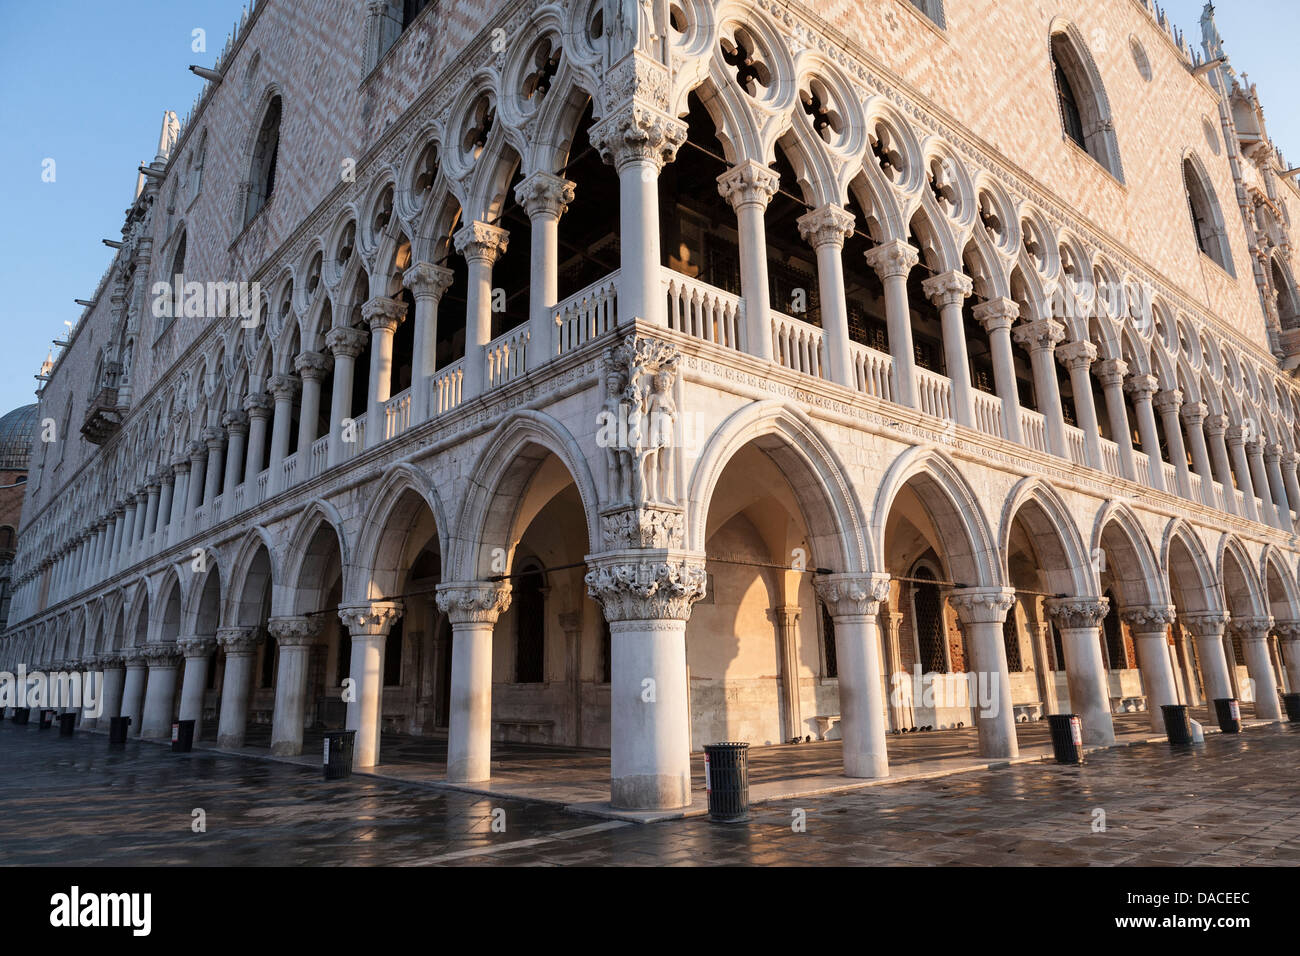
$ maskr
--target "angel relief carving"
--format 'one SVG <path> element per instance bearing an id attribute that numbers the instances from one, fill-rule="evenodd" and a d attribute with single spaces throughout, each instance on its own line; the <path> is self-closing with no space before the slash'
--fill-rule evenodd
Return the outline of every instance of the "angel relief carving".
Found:
<path id="1" fill-rule="evenodd" d="M 597 443 L 605 449 L 611 502 L 640 508 L 650 504 L 672 504 L 676 499 L 673 483 L 673 451 L 675 444 L 677 409 L 673 395 L 680 355 L 673 346 L 633 333 L 607 353 L 606 397 L 598 417 Z"/>

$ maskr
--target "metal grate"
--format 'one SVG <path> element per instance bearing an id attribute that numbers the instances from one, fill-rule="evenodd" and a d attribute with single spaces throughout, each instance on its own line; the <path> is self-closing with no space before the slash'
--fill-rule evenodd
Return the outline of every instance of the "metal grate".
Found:
<path id="1" fill-rule="evenodd" d="M 939 588 L 934 581 L 933 575 L 928 569 L 920 568 L 913 575 L 922 582 L 914 585 L 913 602 L 916 620 L 915 624 L 917 643 L 924 672 L 947 673 L 946 657 L 944 650 L 944 632 Z"/>

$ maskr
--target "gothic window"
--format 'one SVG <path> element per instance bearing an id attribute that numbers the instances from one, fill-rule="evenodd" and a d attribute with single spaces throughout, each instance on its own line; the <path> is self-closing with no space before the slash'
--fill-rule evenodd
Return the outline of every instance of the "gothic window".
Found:
<path id="1" fill-rule="evenodd" d="M 201 192 L 203 172 L 206 160 L 207 134 L 206 129 L 200 136 L 197 147 L 190 152 L 187 180 L 188 193 L 187 202 L 192 202 Z"/>
<path id="2" fill-rule="evenodd" d="M 1104 628 L 1105 648 L 1111 669 L 1127 669 L 1128 663 L 1119 618 L 1116 610 L 1117 604 L 1113 594 L 1107 593 L 1110 604 L 1110 608 L 1104 621 Z"/>
<path id="3" fill-rule="evenodd" d="M 432 0 L 403 0 L 402 23 L 402 30 L 406 30 L 429 4 Z"/>
<path id="4" fill-rule="evenodd" d="M 516 609 L 516 646 L 515 683 L 540 683 L 544 681 L 544 648 L 545 606 L 541 568 L 534 566 L 522 572 L 515 582 L 513 603 Z"/>
<path id="5" fill-rule="evenodd" d="M 819 600 L 818 604 L 820 611 L 823 649 L 825 662 L 824 676 L 828 678 L 838 678 L 837 654 L 834 621 L 824 603 Z"/>
<path id="6" fill-rule="evenodd" d="M 402 678 L 403 631 L 403 621 L 400 617 L 391 627 L 387 636 L 385 646 L 384 669 L 384 687 L 400 686 Z"/>
<path id="7" fill-rule="evenodd" d="M 912 5 L 926 17 L 941 28 L 946 27 L 942 0 L 911 0 Z"/>
<path id="8" fill-rule="evenodd" d="M 1065 28 L 1051 37 L 1051 61 L 1064 134 L 1118 179 L 1123 180 L 1117 144 L 1107 98 L 1092 58 L 1073 28 Z"/>
<path id="9" fill-rule="evenodd" d="M 275 640 L 267 639 L 262 642 L 262 654 L 260 676 L 260 688 L 265 689 L 275 688 L 275 667 L 278 648 Z"/>
<path id="10" fill-rule="evenodd" d="M 924 673 L 944 673 L 948 672 L 941 596 L 933 574 L 928 568 L 920 567 L 914 573 L 915 582 L 913 588 L 913 622 L 919 659 Z"/>
<path id="11" fill-rule="evenodd" d="M 1212 187 L 1198 161 L 1190 156 L 1183 160 L 1183 180 L 1196 243 L 1200 252 L 1211 258 L 1228 272 L 1232 272 L 1225 230 L 1219 206 Z"/>
<path id="12" fill-rule="evenodd" d="M 282 109 L 281 97 L 275 96 L 271 101 L 262 120 L 253 153 L 245 218 L 245 224 L 251 221 L 270 200 L 273 194 L 276 180 Z"/>
<path id="13" fill-rule="evenodd" d="M 1019 636 L 1019 628 L 1014 605 L 1005 618 L 1003 625 L 1003 636 L 1009 672 L 1016 673 L 1024 670 L 1021 655 Z"/>
<path id="14" fill-rule="evenodd" d="M 1300 303 L 1295 286 L 1290 282 L 1278 259 L 1274 258 L 1271 262 L 1271 275 L 1281 328 L 1285 330 L 1300 328 Z"/>

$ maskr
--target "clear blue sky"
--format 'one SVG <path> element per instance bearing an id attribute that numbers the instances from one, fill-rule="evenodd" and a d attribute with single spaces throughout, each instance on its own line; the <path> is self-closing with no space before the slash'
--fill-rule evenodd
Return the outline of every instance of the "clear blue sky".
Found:
<path id="1" fill-rule="evenodd" d="M 0 126 L 5 132 L 0 158 L 0 223 L 0 285 L 5 293 L 0 308 L 3 336 L 0 354 L 0 412 L 34 401 L 34 374 L 67 320 L 75 321 L 81 310 L 71 300 L 90 296 L 112 256 L 99 240 L 119 237 L 124 211 L 132 199 L 138 162 L 152 160 L 163 111 L 174 108 L 182 117 L 204 82 L 186 70 L 191 62 L 211 67 L 242 7 L 242 0 L 77 0 L 61 3 L 0 0 Z M 1300 32 L 1300 5 L 1291 0 L 1224 0 L 1217 8 L 1218 22 L 1234 67 L 1259 85 L 1270 133 L 1293 163 L 1300 163 L 1300 109 L 1291 105 L 1300 80 L 1295 44 Z M 1171 0 L 1165 5 L 1171 18 L 1198 44 L 1201 0 Z M 206 29 L 207 53 L 192 52 L 192 30 Z M 42 183 L 42 161 L 55 159 L 56 182 Z"/>

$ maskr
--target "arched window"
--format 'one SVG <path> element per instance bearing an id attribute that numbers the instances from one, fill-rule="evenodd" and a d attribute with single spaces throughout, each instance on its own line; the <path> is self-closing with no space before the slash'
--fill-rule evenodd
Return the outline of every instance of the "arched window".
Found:
<path id="1" fill-rule="evenodd" d="M 1222 214 L 1212 186 L 1199 163 L 1194 157 L 1189 156 L 1183 160 L 1183 177 L 1187 202 L 1198 249 L 1232 275 L 1231 259 Z"/>
<path id="2" fill-rule="evenodd" d="M 924 673 L 948 673 L 941 594 L 933 572 L 925 567 L 918 567 L 911 576 L 916 580 L 913 586 L 913 617 L 918 656 Z"/>
<path id="3" fill-rule="evenodd" d="M 200 193 L 202 185 L 202 180 L 206 158 L 207 132 L 204 130 L 195 149 L 191 151 L 189 160 L 188 181 L 188 202 L 192 202 Z"/>
<path id="4" fill-rule="evenodd" d="M 269 104 L 260 127 L 253 153 L 245 218 L 245 224 L 251 221 L 270 200 L 275 186 L 282 111 L 281 97 L 275 95 Z"/>
<path id="5" fill-rule="evenodd" d="M 945 26 L 943 6 L 942 0 L 911 0 L 913 6 L 934 23 L 941 28 Z"/>
<path id="6" fill-rule="evenodd" d="M 1109 609 L 1104 620 L 1104 644 L 1110 669 L 1128 669 L 1128 659 L 1119 618 L 1118 605 L 1113 593 L 1108 592 L 1106 596 L 1109 601 Z"/>
<path id="7" fill-rule="evenodd" d="M 516 644 L 515 683 L 540 683 L 545 680 L 544 665 L 545 603 L 541 568 L 534 565 L 524 571 L 515 581 L 513 602 L 516 608 Z"/>
<path id="8" fill-rule="evenodd" d="M 400 617 L 391 626 L 386 639 L 384 657 L 384 687 L 391 687 L 400 686 L 402 679 L 402 662 L 404 642 L 404 633 L 403 622 Z"/>
<path id="9" fill-rule="evenodd" d="M 172 294 L 173 300 L 171 316 L 162 318 L 159 328 L 159 333 L 176 317 L 183 315 L 184 297 L 184 282 L 183 278 L 187 248 L 187 238 L 186 231 L 182 230 L 175 247 L 169 270 L 163 280 L 172 285 Z"/>
<path id="10" fill-rule="evenodd" d="M 1064 134 L 1119 180 L 1123 179 L 1113 123 L 1106 95 L 1091 57 L 1072 27 L 1055 32 L 1051 38 L 1051 60 Z"/>
<path id="11" fill-rule="evenodd" d="M 1287 330 L 1300 328 L 1300 301 L 1295 287 L 1278 259 L 1274 257 L 1271 261 L 1271 275 L 1281 329 Z"/>
<path id="12" fill-rule="evenodd" d="M 1017 614 L 1017 606 L 1013 604 L 1006 617 L 1003 624 L 1003 637 L 1009 672 L 1021 672 L 1025 669 L 1023 665 L 1021 652 L 1019 624 Z"/>
<path id="13" fill-rule="evenodd" d="M 825 663 L 824 674 L 825 678 L 838 678 L 838 673 L 836 639 L 834 622 L 824 602 L 817 600 L 820 611 L 823 649 Z"/>

